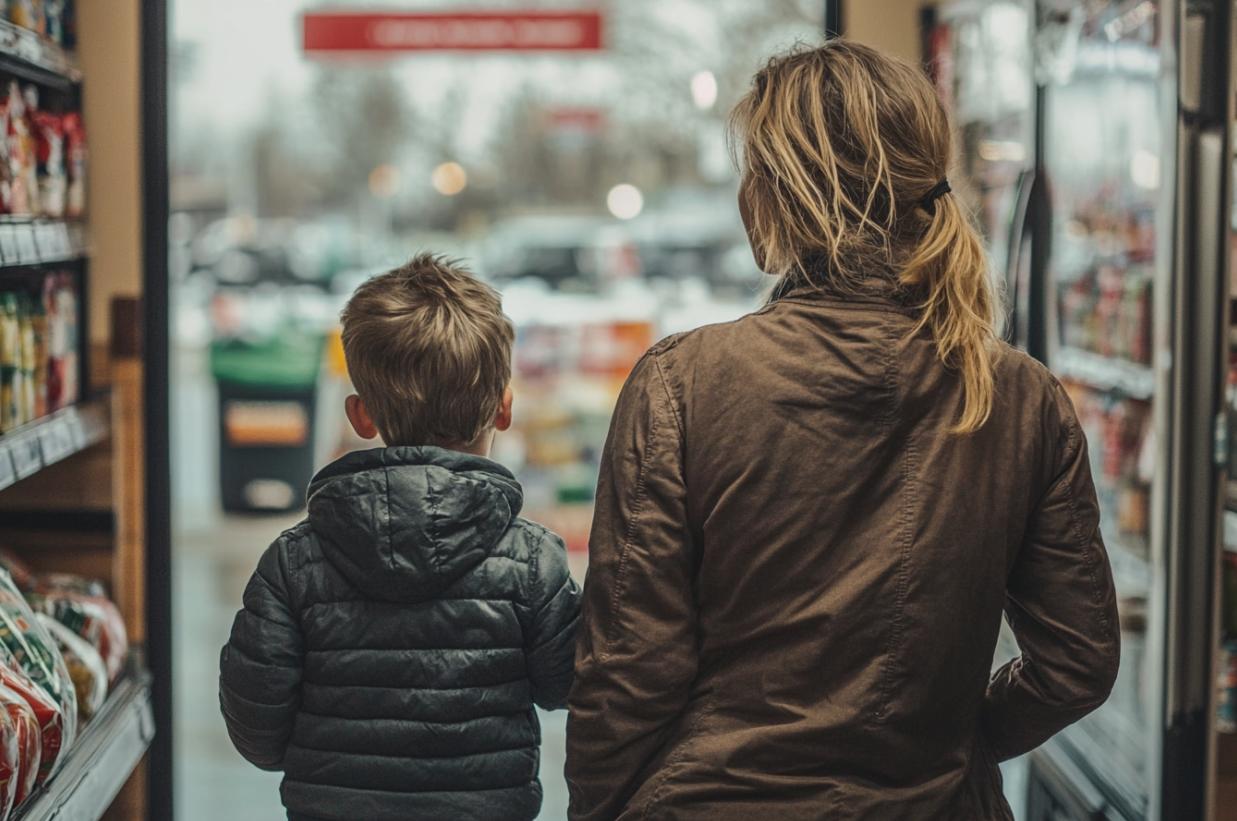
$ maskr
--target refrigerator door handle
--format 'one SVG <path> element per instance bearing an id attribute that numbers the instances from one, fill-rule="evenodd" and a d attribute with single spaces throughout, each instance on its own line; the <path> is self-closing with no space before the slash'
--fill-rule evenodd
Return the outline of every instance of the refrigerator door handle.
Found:
<path id="1" fill-rule="evenodd" d="M 1009 258 L 1007 262 L 1006 285 L 1010 302 L 1009 330 L 1006 335 L 1007 341 L 1044 363 L 1048 362 L 1050 329 L 1054 320 L 1049 314 L 1048 266 L 1052 220 L 1048 176 L 1044 168 L 1038 166 L 1023 172 L 1020 179 L 1017 201 L 1012 225 Z"/>
<path id="2" fill-rule="evenodd" d="M 1027 331 L 1029 326 L 1028 305 L 1029 276 L 1024 276 L 1024 271 L 1030 272 L 1023 256 L 1029 248 L 1029 218 L 1031 198 L 1037 174 L 1034 169 L 1026 169 L 1019 176 L 1014 212 L 1011 218 L 1009 234 L 1010 239 L 1006 262 L 1004 282 L 1005 322 L 1005 340 L 1015 347 L 1025 350 L 1027 346 Z"/>

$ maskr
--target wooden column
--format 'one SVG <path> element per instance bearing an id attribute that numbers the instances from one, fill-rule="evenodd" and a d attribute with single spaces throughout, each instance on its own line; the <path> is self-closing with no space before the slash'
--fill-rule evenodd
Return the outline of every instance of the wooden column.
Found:
<path id="1" fill-rule="evenodd" d="M 118 298 L 112 301 L 112 344 L 111 353 L 113 448 L 113 482 L 116 525 L 113 579 L 113 595 L 124 617 L 130 641 L 138 645 L 145 641 L 145 555 L 143 373 L 141 347 L 140 300 L 131 298 Z"/>

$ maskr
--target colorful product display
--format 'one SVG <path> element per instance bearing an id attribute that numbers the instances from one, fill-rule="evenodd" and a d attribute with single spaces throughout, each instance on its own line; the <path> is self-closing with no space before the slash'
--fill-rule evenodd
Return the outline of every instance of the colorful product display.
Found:
<path id="1" fill-rule="evenodd" d="M 6 136 L 0 148 L 0 213 L 23 216 L 39 216 L 51 218 L 80 218 L 85 212 L 85 182 L 87 159 L 85 130 L 80 112 L 57 113 L 40 109 L 38 88 L 32 85 L 22 87 L 14 80 L 9 84 L 7 97 L 0 104 L 0 124 Z"/>
<path id="2" fill-rule="evenodd" d="M 1102 510 L 1114 513 L 1105 523 L 1105 537 L 1119 541 L 1121 547 L 1145 560 L 1148 554 L 1149 538 L 1150 487 L 1154 470 L 1154 446 L 1150 403 L 1102 392 L 1077 382 L 1065 381 L 1066 390 L 1070 395 L 1087 439 L 1091 443 L 1092 469 Z"/>
<path id="3" fill-rule="evenodd" d="M 72 48 L 76 46 L 76 9 L 74 0 L 7 0 L 6 4 L 7 18 L 11 23 L 33 31 L 56 43 Z"/>
<path id="4" fill-rule="evenodd" d="M 28 290 L 0 292 L 0 434 L 76 402 L 80 392 L 78 372 L 79 322 L 77 289 L 72 273 L 56 272 L 44 276 L 42 287 L 37 295 Z"/>
<path id="5" fill-rule="evenodd" d="M 1110 357 L 1148 365 L 1151 360 L 1152 282 L 1155 247 L 1155 213 L 1152 207 L 1138 207 L 1122 201 L 1111 202 L 1105 196 L 1082 205 L 1061 232 L 1062 258 L 1071 262 L 1059 274 L 1062 344 Z"/>
<path id="6" fill-rule="evenodd" d="M 611 412 L 622 386 L 635 363 L 656 340 L 656 325 L 649 321 L 602 320 L 568 325 L 532 325 L 519 328 L 514 355 L 514 381 L 520 399 L 513 429 L 502 438 L 508 462 L 523 463 L 518 475 L 525 488 L 531 518 L 557 530 L 571 550 L 586 551 L 599 461 L 609 426 Z"/>
<path id="7" fill-rule="evenodd" d="M 33 708 L 21 694 L 6 685 L 0 684 L 0 705 L 13 723 L 16 732 L 19 751 L 19 767 L 13 778 L 16 787 L 14 791 L 14 806 L 20 805 L 33 790 L 37 782 L 42 752 L 41 730 Z"/>

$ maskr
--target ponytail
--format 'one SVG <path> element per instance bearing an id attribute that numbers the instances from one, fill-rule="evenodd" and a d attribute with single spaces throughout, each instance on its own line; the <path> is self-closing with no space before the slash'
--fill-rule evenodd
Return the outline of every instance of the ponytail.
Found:
<path id="1" fill-rule="evenodd" d="M 943 106 L 921 68 L 844 39 L 835 39 L 818 48 L 794 50 L 770 60 L 754 77 L 753 87 L 730 114 L 730 135 L 745 179 L 740 193 L 750 213 L 749 236 L 763 271 L 785 278 L 793 275 L 819 287 L 821 274 L 804 265 L 806 260 L 826 259 L 830 287 L 858 290 L 876 271 L 889 271 L 890 285 L 918 303 L 923 313 L 913 333 L 928 329 L 935 341 L 940 362 L 961 376 L 965 393 L 954 433 L 967 434 L 980 430 L 991 414 L 994 402 L 994 302 L 985 253 L 977 233 L 943 181 L 952 158 L 952 132 Z"/>
<path id="2" fill-rule="evenodd" d="M 927 232 L 905 265 L 899 277 L 900 283 L 911 292 L 924 295 L 920 306 L 923 312 L 914 332 L 929 329 L 935 341 L 940 361 L 961 373 L 965 396 L 961 417 L 953 431 L 962 434 L 976 432 L 991 415 L 994 400 L 993 351 L 993 301 L 986 256 L 979 238 L 953 197 L 946 194 L 938 201 Z"/>

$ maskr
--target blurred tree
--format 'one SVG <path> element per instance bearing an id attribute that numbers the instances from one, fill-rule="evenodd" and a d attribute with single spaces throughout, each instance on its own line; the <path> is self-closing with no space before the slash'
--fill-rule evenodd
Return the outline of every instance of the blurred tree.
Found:
<path id="1" fill-rule="evenodd" d="M 328 206 L 344 206 L 354 203 L 358 197 L 368 196 L 368 182 L 371 172 L 378 166 L 396 163 L 414 136 L 415 116 L 405 88 L 389 68 L 326 65 L 319 69 L 313 85 L 312 97 L 317 123 L 328 148 L 325 167 L 321 169 L 322 204 Z"/>

